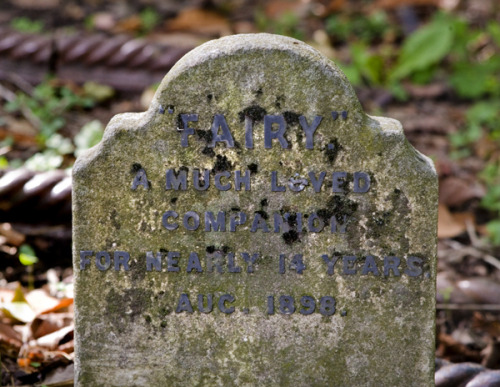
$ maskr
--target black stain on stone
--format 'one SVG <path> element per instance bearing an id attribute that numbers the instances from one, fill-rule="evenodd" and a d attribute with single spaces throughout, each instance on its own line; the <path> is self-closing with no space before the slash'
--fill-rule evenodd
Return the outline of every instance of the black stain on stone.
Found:
<path id="1" fill-rule="evenodd" d="M 213 149 L 214 148 L 206 147 L 204 148 L 201 153 L 212 158 L 215 157 L 215 153 Z"/>
<path id="2" fill-rule="evenodd" d="M 130 173 L 135 175 L 138 172 L 142 169 L 143 169 L 141 164 L 139 163 L 133 163 L 130 170 Z"/>
<path id="3" fill-rule="evenodd" d="M 287 245 L 291 245 L 295 242 L 299 241 L 299 236 L 296 230 L 290 230 L 287 232 L 283 233 L 282 237 L 284 241 Z"/>
<path id="4" fill-rule="evenodd" d="M 174 197 L 170 199 L 170 203 L 173 204 L 175 204 L 177 202 L 178 198 L 176 197 Z"/>
<path id="5" fill-rule="evenodd" d="M 303 131 L 300 127 L 299 124 L 299 120 L 300 114 L 290 111 L 286 111 L 282 114 L 288 127 L 293 127 L 295 130 L 297 143 L 301 144 L 303 140 Z M 288 135 L 285 134 L 285 137 L 289 143 L 288 148 L 292 148 L 292 142 Z"/>
<path id="6" fill-rule="evenodd" d="M 264 207 L 268 206 L 268 199 L 265 198 L 261 200 L 260 204 L 263 208 Z"/>
<path id="7" fill-rule="evenodd" d="M 287 222 L 290 228 L 292 228 L 296 229 L 297 227 L 297 217 L 296 213 L 290 213 L 288 217 Z M 297 232 L 301 232 L 303 230 L 296 230 Z M 306 216 L 305 214 L 304 217 Z"/>
<path id="8" fill-rule="evenodd" d="M 213 96 L 212 94 L 208 94 L 207 96 L 207 100 L 210 104 L 211 100 L 212 102 Z"/>
<path id="9" fill-rule="evenodd" d="M 250 118 L 255 122 L 262 121 L 267 113 L 267 111 L 261 107 L 257 105 L 253 105 L 246 108 L 239 112 L 238 113 L 238 117 L 239 115 L 240 122 L 244 122 L 246 116 Z"/>
<path id="10" fill-rule="evenodd" d="M 287 124 L 291 126 L 300 124 L 299 123 L 299 120 L 300 114 L 298 114 L 294 112 L 289 111 L 285 111 L 283 114 L 283 116 Z"/>
<path id="11" fill-rule="evenodd" d="M 114 228 L 118 230 L 121 228 L 121 225 L 117 218 L 118 218 L 118 213 L 116 209 L 113 209 L 110 215 L 110 220 Z"/>
<path id="12" fill-rule="evenodd" d="M 358 207 L 358 203 L 351 200 L 345 196 L 335 195 L 327 201 L 326 207 L 320 209 L 316 212 L 319 217 L 326 223 L 335 215 L 337 221 L 343 224 L 344 220 L 344 216 L 351 217 L 356 211 Z"/>
<path id="13" fill-rule="evenodd" d="M 262 88 L 260 88 L 255 91 L 254 92 L 254 93 L 257 98 L 262 96 L 263 95 L 263 91 Z"/>
<path id="14" fill-rule="evenodd" d="M 211 142 L 213 138 L 213 135 L 211 130 L 204 130 L 196 129 L 195 132 L 199 140 L 200 140 L 207 143 Z"/>
<path id="15" fill-rule="evenodd" d="M 182 129 L 184 129 L 184 125 L 182 119 L 181 114 L 178 114 L 177 117 L 177 128 Z"/>
<path id="16" fill-rule="evenodd" d="M 111 314 L 117 316 L 121 316 L 121 318 L 115 320 L 115 327 L 119 332 L 123 332 L 127 330 L 131 321 L 134 321 L 136 317 L 141 316 L 147 320 L 148 320 L 148 315 L 143 315 L 143 311 L 150 309 L 151 303 L 152 291 L 143 289 L 139 286 L 138 288 L 127 289 L 122 292 L 118 292 L 111 288 L 105 296 L 106 306 L 106 310 Z"/>
<path id="17" fill-rule="evenodd" d="M 250 172 L 254 174 L 258 173 L 258 165 L 256 163 L 252 163 L 248 165 L 247 164 L 247 168 L 251 171 Z"/>
<path id="18" fill-rule="evenodd" d="M 387 196 L 386 201 L 390 202 L 390 208 L 383 211 L 375 211 L 372 216 L 368 219 L 367 226 L 367 237 L 373 240 L 377 240 L 382 247 L 388 250 L 390 245 L 396 242 L 398 246 L 392 255 L 397 255 L 403 251 L 408 251 L 409 247 L 409 242 L 406 236 L 406 232 L 409 227 L 409 217 L 411 210 L 408 199 L 401 190 L 396 188 Z M 390 232 L 386 231 L 390 228 Z"/>
<path id="19" fill-rule="evenodd" d="M 277 109 L 281 109 L 282 103 L 283 102 L 285 101 L 285 97 L 281 95 L 282 96 L 277 96 L 275 102 L 275 106 Z"/>
<path id="20" fill-rule="evenodd" d="M 241 211 L 241 208 L 239 207 L 231 207 L 231 211 L 233 211 L 237 212 Z"/>
<path id="21" fill-rule="evenodd" d="M 351 173 L 347 172 L 345 177 L 342 182 L 339 186 L 339 188 L 345 192 L 347 192 L 349 189 L 349 185 L 350 183 L 354 184 L 354 175 Z"/>
<path id="22" fill-rule="evenodd" d="M 372 221 L 378 226 L 383 226 L 387 224 L 390 218 L 391 213 L 388 211 L 383 211 L 385 212 L 377 213 L 372 219 Z"/>
<path id="23" fill-rule="evenodd" d="M 267 220 L 269 217 L 267 213 L 268 212 L 266 212 L 262 210 L 258 210 L 258 211 L 253 212 L 257 214 L 258 214 L 265 220 Z"/>
<path id="24" fill-rule="evenodd" d="M 146 271 L 141 267 L 135 266 L 131 266 L 130 273 L 130 277 L 133 285 L 139 287 L 137 288 L 142 288 L 143 284 L 142 284 L 146 274 Z M 139 262 L 146 262 L 146 254 L 140 254 L 138 258 L 139 258 Z"/>
<path id="25" fill-rule="evenodd" d="M 324 152 L 326 157 L 329 162 L 333 164 L 335 162 L 338 155 L 339 151 L 343 149 L 336 138 L 335 138 L 331 140 L 330 140 L 329 144 L 326 145 Z"/>
<path id="26" fill-rule="evenodd" d="M 231 251 L 231 248 L 229 246 L 223 245 L 219 247 L 212 245 L 206 247 L 206 252 L 210 254 L 217 252 L 226 254 Z"/>
<path id="27" fill-rule="evenodd" d="M 168 250 L 164 248 L 160 248 L 159 251 L 162 253 L 167 254 L 168 252 Z"/>
<path id="28" fill-rule="evenodd" d="M 213 167 L 212 172 L 217 173 L 217 172 L 228 171 L 232 170 L 233 166 L 232 165 L 225 155 L 224 156 L 218 155 L 217 154 L 216 159 L 216 160 Z"/>

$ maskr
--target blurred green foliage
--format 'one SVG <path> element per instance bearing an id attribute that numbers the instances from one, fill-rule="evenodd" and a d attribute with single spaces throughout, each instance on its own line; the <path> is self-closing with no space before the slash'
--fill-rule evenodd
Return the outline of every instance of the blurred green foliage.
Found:
<path id="1" fill-rule="evenodd" d="M 285 12 L 275 19 L 268 17 L 263 10 L 258 9 L 255 13 L 255 21 L 257 29 L 262 32 L 266 32 L 288 36 L 301 40 L 306 36 L 300 25 L 300 17 L 295 13 L 291 11 Z"/>
<path id="2" fill-rule="evenodd" d="M 19 251 L 19 260 L 23 265 L 28 266 L 32 265 L 38 262 L 38 259 L 35 252 L 29 245 L 25 244 L 24 244 L 20 246 Z"/>
<path id="3" fill-rule="evenodd" d="M 83 126 L 74 139 L 74 144 L 70 139 L 57 132 L 66 125 L 65 114 L 76 109 L 87 109 L 92 107 L 98 102 L 104 101 L 114 96 L 114 89 L 91 82 L 85 84 L 81 90 L 77 93 L 67 86 L 59 84 L 49 79 L 36 86 L 31 94 L 18 93 L 13 101 L 6 104 L 6 110 L 12 112 L 21 111 L 26 115 L 32 116 L 31 121 L 37 123 L 39 132 L 37 139 L 41 149 L 25 161 L 17 160 L 8 161 L 5 157 L 0 158 L 0 169 L 9 167 L 14 168 L 22 166 L 35 171 L 47 171 L 63 167 L 66 156 L 74 154 L 78 156 L 82 151 L 97 144 L 102 137 L 104 129 L 101 123 L 95 120 Z M 0 143 L 0 147 L 11 146 L 13 141 L 12 137 L 8 137 Z"/>
<path id="4" fill-rule="evenodd" d="M 155 9 L 151 7 L 147 7 L 141 11 L 139 15 L 141 22 L 141 33 L 146 34 L 153 30 L 161 21 L 161 17 L 159 13 Z"/>
<path id="5" fill-rule="evenodd" d="M 43 31 L 44 25 L 43 21 L 37 20 L 32 20 L 26 17 L 13 18 L 10 24 L 12 28 L 20 32 L 29 33 L 39 33 Z"/>
<path id="6" fill-rule="evenodd" d="M 389 22 L 387 15 L 384 11 L 378 10 L 368 15 L 362 14 L 358 14 L 351 17 L 345 14 L 335 14 L 328 17 L 325 22 L 325 28 L 327 33 L 331 36 L 334 43 L 339 42 L 345 42 L 354 39 L 360 40 L 365 43 L 372 43 L 378 40 L 382 40 L 387 33 L 393 28 Z"/>
<path id="7" fill-rule="evenodd" d="M 101 122 L 97 120 L 93 120 L 82 127 L 79 133 L 75 136 L 74 141 L 76 147 L 75 154 L 78 157 L 83 151 L 92 147 L 98 144 L 102 138 L 104 131 L 104 127 Z"/>
<path id="8" fill-rule="evenodd" d="M 50 79 L 41 83 L 33 89 L 33 93 L 30 95 L 20 92 L 16 94 L 16 99 L 7 103 L 5 107 L 7 111 L 12 112 L 26 110 L 30 112 L 38 122 L 39 129 L 38 139 L 41 144 L 45 144 L 48 139 L 66 124 L 63 114 L 71 109 L 82 108 L 90 108 L 94 106 L 94 100 L 88 96 L 82 95 L 78 95 L 68 87 L 54 84 Z"/>

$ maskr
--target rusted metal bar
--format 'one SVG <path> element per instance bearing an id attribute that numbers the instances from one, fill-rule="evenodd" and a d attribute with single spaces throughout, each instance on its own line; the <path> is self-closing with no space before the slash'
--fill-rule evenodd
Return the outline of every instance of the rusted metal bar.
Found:
<path id="1" fill-rule="evenodd" d="M 496 387 L 500 386 L 500 370 L 492 370 L 475 363 L 458 363 L 454 364 L 441 359 L 436 359 L 435 383 L 436 387 L 454 387 L 458 386 L 471 387 Z"/>
<path id="2" fill-rule="evenodd" d="M 76 34 L 68 36 L 56 35 L 41 35 L 25 34 L 4 28 L 0 30 L 0 80 L 9 80 L 12 74 L 16 74 L 34 84 L 43 80 L 49 72 L 61 79 L 81 83 L 91 80 L 109 85 L 118 90 L 134 92 L 141 92 L 145 88 L 161 80 L 168 70 L 187 52 L 192 48 L 134 38 L 125 35 L 111 36 L 100 34 Z"/>
<path id="3" fill-rule="evenodd" d="M 42 221 L 45 223 L 69 223 L 71 216 L 71 178 L 64 170 L 57 170 L 37 173 L 23 168 L 5 172 L 0 178 L 0 218 L 4 221 L 24 221 L 28 222 L 37 221 Z"/>

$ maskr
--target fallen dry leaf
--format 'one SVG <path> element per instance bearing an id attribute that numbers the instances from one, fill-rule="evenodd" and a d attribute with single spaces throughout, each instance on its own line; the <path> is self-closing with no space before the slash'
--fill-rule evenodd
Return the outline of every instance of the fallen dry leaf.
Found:
<path id="1" fill-rule="evenodd" d="M 439 186 L 439 201 L 447 207 L 458 207 L 473 199 L 481 199 L 485 194 L 485 189 L 476 181 L 472 182 L 464 180 L 454 176 L 450 176 L 441 180 Z"/>
<path id="2" fill-rule="evenodd" d="M 142 22 L 140 16 L 136 15 L 133 15 L 125 19 L 118 21 L 112 30 L 116 33 L 134 33 L 138 32 L 141 28 L 142 26 Z"/>
<path id="3" fill-rule="evenodd" d="M 66 343 L 73 339 L 74 325 L 69 326 L 65 327 L 58 330 L 35 340 L 31 340 L 29 343 L 29 347 L 41 347 L 47 350 L 56 350 L 64 339 L 66 339 L 62 344 Z"/>
<path id="4" fill-rule="evenodd" d="M 265 11 L 266 15 L 270 18 L 276 20 L 283 16 L 284 14 L 291 13 L 298 15 L 301 15 L 305 13 L 307 9 L 307 5 L 304 1 L 293 1 L 275 0 L 273 1 L 266 2 Z"/>
<path id="5" fill-rule="evenodd" d="M 2 353 L 8 356 L 13 357 L 17 357 L 22 344 L 22 338 L 20 333 L 13 329 L 11 325 L 0 322 L 0 348 L 2 348 Z"/>
<path id="6" fill-rule="evenodd" d="M 0 304 L 0 309 L 5 316 L 12 319 L 22 322 L 27 323 L 32 321 L 36 317 L 36 313 L 29 304 L 24 296 L 21 285 L 19 283 L 11 300 Z"/>
<path id="7" fill-rule="evenodd" d="M 438 206 L 438 238 L 452 238 L 457 236 L 461 234 L 466 231 L 466 222 L 469 221 L 474 223 L 474 217 L 473 213 L 451 213 L 446 206 L 440 203 Z"/>
<path id="8" fill-rule="evenodd" d="M 73 304 L 73 299 L 63 299 L 61 300 L 51 296 L 43 289 L 36 289 L 31 291 L 26 295 L 26 299 L 28 303 L 32 306 L 36 314 L 37 315 L 49 313 L 57 311 L 69 306 Z"/>
<path id="9" fill-rule="evenodd" d="M 436 355 L 455 362 L 458 361 L 463 361 L 463 359 L 470 359 L 474 361 L 480 361 L 480 355 L 478 351 L 474 351 L 470 349 L 466 346 L 460 343 L 451 336 L 442 332 L 438 334 L 438 346 L 436 350 Z"/>
<path id="10" fill-rule="evenodd" d="M 231 34 L 230 26 L 228 20 L 222 16 L 214 12 L 195 8 L 189 8 L 183 10 L 173 19 L 166 22 L 165 26 L 168 31 L 195 31 L 202 34 L 212 36 L 217 36 L 219 37 Z"/>
<path id="11" fill-rule="evenodd" d="M 64 327 L 71 325 L 73 321 L 73 313 L 50 313 L 48 314 L 43 314 L 36 317 L 33 321 L 30 326 L 32 338 L 36 339 L 56 331 Z"/>

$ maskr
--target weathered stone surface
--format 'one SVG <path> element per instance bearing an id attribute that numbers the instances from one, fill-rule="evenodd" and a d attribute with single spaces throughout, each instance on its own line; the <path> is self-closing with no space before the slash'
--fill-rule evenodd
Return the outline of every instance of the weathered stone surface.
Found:
<path id="1" fill-rule="evenodd" d="M 337 386 L 421 386 L 433 384 L 434 316 L 437 202 L 437 177 L 431 161 L 416 151 L 405 139 L 400 123 L 392 119 L 366 116 L 346 78 L 334 64 L 304 43 L 285 37 L 260 34 L 235 36 L 209 42 L 187 54 L 165 77 L 147 113 L 117 115 L 108 125 L 102 142 L 78 159 L 74 169 L 74 247 L 76 322 L 76 383 L 81 386 L 252 385 Z M 204 191 L 193 186 L 193 175 L 197 169 L 202 177 L 208 171 L 209 188 Z M 202 310 L 207 310 L 208 294 L 213 296 L 213 311 L 201 314 L 197 295 L 204 295 Z M 210 216 L 216 221 L 220 212 L 226 217 L 219 231 L 211 230 Z M 187 176 L 186 189 L 174 189 L 173 177 Z M 194 232 L 196 214 L 183 225 L 183 219 L 190 210 L 199 215 L 199 226 Z M 278 224 L 285 213 L 291 214 L 289 230 Z M 157 254 L 161 257 L 162 271 L 155 266 Z M 250 175 L 250 189 L 244 185 L 247 171 Z M 272 188 L 272 171 L 276 172 L 275 192 Z M 236 174 L 242 181 L 236 191 Z"/>

